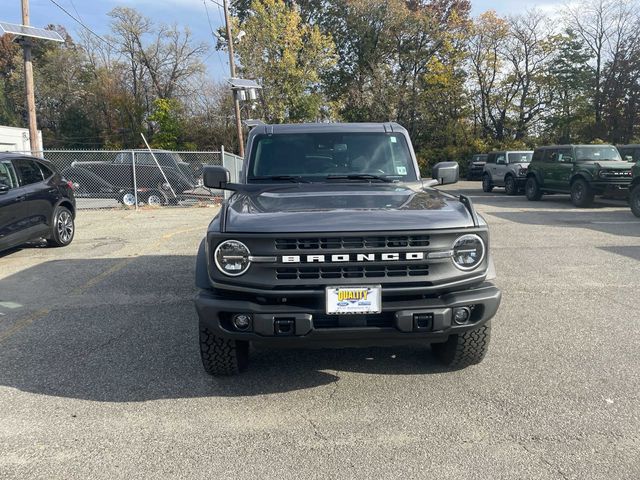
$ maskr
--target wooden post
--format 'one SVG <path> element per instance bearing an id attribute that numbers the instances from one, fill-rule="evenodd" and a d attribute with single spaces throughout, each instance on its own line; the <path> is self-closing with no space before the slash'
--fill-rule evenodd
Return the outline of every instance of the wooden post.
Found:
<path id="1" fill-rule="evenodd" d="M 228 4 L 227 0 L 223 0 L 223 5 L 225 21 L 228 49 L 229 56 L 230 72 L 232 78 L 236 78 L 236 73 L 234 57 L 234 53 L 233 40 L 229 14 Z M 240 104 L 235 91 L 233 93 L 236 124 L 237 133 L 239 145 L 239 155 L 244 158 L 244 142 L 241 117 Z"/>
<path id="2" fill-rule="evenodd" d="M 32 155 L 37 155 L 39 147 L 34 88 L 33 69 L 31 55 L 31 40 L 28 38 L 24 38 L 22 44 L 23 50 L 26 99 L 28 115 L 28 119 L 30 146 Z M 29 0 L 21 0 L 22 8 L 22 25 L 29 26 Z"/>

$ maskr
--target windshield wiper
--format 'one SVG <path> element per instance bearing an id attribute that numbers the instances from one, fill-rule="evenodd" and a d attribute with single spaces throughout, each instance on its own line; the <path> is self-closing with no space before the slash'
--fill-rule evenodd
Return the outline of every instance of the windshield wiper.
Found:
<path id="1" fill-rule="evenodd" d="M 330 175 L 324 178 L 328 180 L 379 180 L 384 182 L 391 183 L 398 180 L 385 175 L 365 174 L 348 174 L 346 175 Z"/>
<path id="2" fill-rule="evenodd" d="M 305 179 L 300 176 L 284 175 L 273 175 L 271 176 L 266 176 L 250 177 L 249 180 L 250 181 L 258 180 L 257 181 L 263 180 L 284 181 L 289 181 L 293 183 L 311 183 L 310 181 Z"/>

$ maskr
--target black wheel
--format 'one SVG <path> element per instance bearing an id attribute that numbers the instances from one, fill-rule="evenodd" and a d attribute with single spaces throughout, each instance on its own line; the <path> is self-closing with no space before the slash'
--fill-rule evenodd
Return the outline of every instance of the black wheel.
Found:
<path id="1" fill-rule="evenodd" d="M 69 245 L 73 240 L 75 232 L 75 225 L 73 216 L 70 210 L 62 206 L 58 206 L 55 211 L 53 217 L 53 221 L 51 227 L 51 233 L 47 241 L 48 245 L 55 247 L 63 247 Z"/>
<path id="2" fill-rule="evenodd" d="M 441 363 L 451 368 L 464 368 L 481 362 L 487 353 L 490 340 L 490 335 L 491 329 L 490 322 L 489 322 L 476 329 L 467 331 L 460 334 L 450 335 L 447 341 L 443 343 L 433 344 L 432 348 Z"/>
<path id="3" fill-rule="evenodd" d="M 640 185 L 636 185 L 631 191 L 629 200 L 631 209 L 633 213 L 636 217 L 640 217 Z"/>
<path id="4" fill-rule="evenodd" d="M 249 355 L 249 342 L 245 341 L 237 341 L 223 338 L 214 334 L 205 327 L 200 326 L 200 349 L 202 362 L 205 370 L 208 374 L 215 376 L 229 376 L 238 374 L 246 369 L 248 365 Z"/>
<path id="5" fill-rule="evenodd" d="M 505 178 L 505 192 L 509 195 L 516 195 L 518 192 L 518 187 L 514 178 L 511 174 Z"/>
<path id="6" fill-rule="evenodd" d="M 539 201 L 542 197 L 542 192 L 539 187 L 538 183 L 535 177 L 529 177 L 526 182 L 525 187 L 525 191 L 527 199 L 531 201 Z"/>
<path id="7" fill-rule="evenodd" d="M 491 180 L 490 176 L 485 174 L 482 178 L 482 185 L 483 191 L 488 193 L 492 192 L 493 188 L 494 188 L 491 182 Z"/>
<path id="8" fill-rule="evenodd" d="M 581 178 L 578 178 L 572 183 L 571 188 L 571 200 L 573 204 L 577 207 L 581 208 L 590 207 L 593 203 L 594 197 L 594 193 L 587 181 Z"/>

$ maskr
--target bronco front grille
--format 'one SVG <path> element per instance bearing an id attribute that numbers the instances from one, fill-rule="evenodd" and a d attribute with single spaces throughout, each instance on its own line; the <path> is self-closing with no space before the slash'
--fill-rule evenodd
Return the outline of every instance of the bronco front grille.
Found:
<path id="1" fill-rule="evenodd" d="M 601 178 L 631 178 L 632 176 L 632 171 L 630 170 L 601 170 L 599 174 Z"/>
<path id="2" fill-rule="evenodd" d="M 275 246 L 276 250 L 285 250 L 289 251 L 302 250 L 330 250 L 353 249 L 396 248 L 421 247 L 427 247 L 430 243 L 430 237 L 427 235 L 419 235 L 415 236 L 379 236 L 357 237 L 328 237 L 306 238 L 281 238 L 275 240 Z"/>
<path id="3" fill-rule="evenodd" d="M 281 267 L 276 269 L 276 279 L 281 280 L 299 280 L 332 279 L 367 278 L 383 278 L 400 277 L 427 276 L 429 273 L 429 266 L 425 264 L 418 265 L 373 265 L 351 266 L 293 267 Z"/>

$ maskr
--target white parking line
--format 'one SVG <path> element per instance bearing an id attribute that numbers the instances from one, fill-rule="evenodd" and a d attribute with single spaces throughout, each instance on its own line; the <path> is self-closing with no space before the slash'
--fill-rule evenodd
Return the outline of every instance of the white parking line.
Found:
<path id="1" fill-rule="evenodd" d="M 0 307 L 6 308 L 9 309 L 17 309 L 23 307 L 23 305 L 15 302 L 6 301 L 8 302 L 0 302 Z"/>

